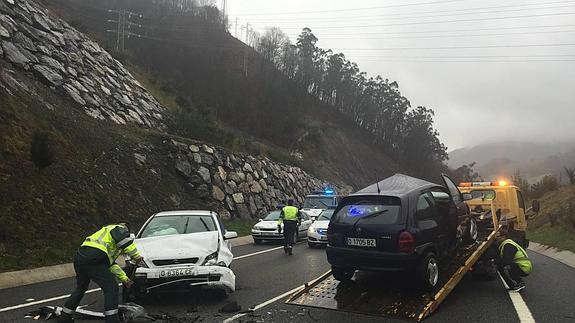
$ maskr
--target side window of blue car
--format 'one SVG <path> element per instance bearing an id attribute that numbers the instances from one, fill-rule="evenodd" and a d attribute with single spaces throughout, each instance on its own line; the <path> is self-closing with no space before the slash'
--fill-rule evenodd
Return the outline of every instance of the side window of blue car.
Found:
<path id="1" fill-rule="evenodd" d="M 434 209 L 434 203 L 432 199 L 432 197 L 430 197 L 429 193 L 424 193 L 419 196 L 417 203 L 416 218 L 418 220 L 424 220 L 433 218 L 435 214 Z"/>

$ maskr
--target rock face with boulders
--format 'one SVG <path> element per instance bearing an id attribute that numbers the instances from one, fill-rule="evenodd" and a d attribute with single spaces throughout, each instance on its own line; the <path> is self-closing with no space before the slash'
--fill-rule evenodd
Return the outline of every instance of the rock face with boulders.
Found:
<path id="1" fill-rule="evenodd" d="M 3 82 L 19 84 L 12 76 L 16 70 L 37 80 L 61 96 L 66 98 L 90 117 L 119 124 L 133 123 L 142 126 L 161 130 L 165 128 L 163 121 L 165 110 L 155 99 L 123 66 L 96 43 L 61 20 L 50 15 L 47 10 L 31 0 L 0 0 L 0 87 Z M 184 184 L 170 194 L 170 200 L 176 208 L 188 208 L 195 205 L 201 205 L 217 211 L 225 218 L 251 218 L 264 215 L 289 199 L 302 203 L 305 196 L 322 185 L 321 181 L 298 168 L 271 161 L 266 158 L 257 158 L 232 152 L 219 147 L 193 141 L 185 142 L 168 139 L 163 141 L 169 153 L 166 160 L 163 149 L 152 148 L 134 152 L 134 166 L 146 168 L 158 178 L 162 177 L 161 172 L 153 169 L 167 169 L 181 179 Z M 187 199 L 180 192 L 201 200 L 201 203 L 181 202 Z M 162 165 L 152 165 L 153 160 L 162 159 Z M 45 104 L 51 111 L 60 107 Z M 45 87 L 34 80 L 35 85 Z M 160 150 L 163 156 L 157 158 Z"/>
<path id="2" fill-rule="evenodd" d="M 110 120 L 119 124 L 133 123 L 148 127 L 163 128 L 163 113 L 164 109 L 146 89 L 116 60 L 96 43 L 58 18 L 51 16 L 46 9 L 31 0 L 0 0 L 0 57 L 15 67 L 30 72 L 39 80 L 54 90 L 67 96 L 92 117 L 103 120 Z"/>
<path id="3" fill-rule="evenodd" d="M 244 218 L 249 218 L 261 216 L 291 198 L 301 204 L 306 195 L 322 186 L 322 182 L 299 168 L 274 162 L 266 158 L 260 159 L 253 157 L 231 152 L 221 148 L 202 144 L 187 144 L 173 140 L 168 140 L 164 143 L 169 146 L 170 158 L 173 162 L 173 168 L 186 182 L 192 194 L 212 200 L 212 204 L 217 205 L 216 210 L 225 218 L 233 217 Z M 134 157 L 141 160 L 141 156 Z"/>

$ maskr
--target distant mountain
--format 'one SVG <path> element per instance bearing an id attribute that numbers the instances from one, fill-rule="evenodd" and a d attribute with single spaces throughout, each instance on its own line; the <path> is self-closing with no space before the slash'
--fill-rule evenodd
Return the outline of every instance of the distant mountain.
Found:
<path id="1" fill-rule="evenodd" d="M 465 164 L 476 162 L 475 169 L 480 175 L 486 179 L 498 177 L 509 177 L 519 170 L 523 176 L 527 178 L 532 182 L 542 175 L 551 174 L 556 176 L 560 179 L 565 178 L 561 175 L 563 166 L 575 167 L 575 140 L 571 141 L 557 141 L 544 143 L 513 141 L 491 142 L 483 143 L 476 146 L 457 149 L 449 153 L 449 166 L 455 168 Z"/>

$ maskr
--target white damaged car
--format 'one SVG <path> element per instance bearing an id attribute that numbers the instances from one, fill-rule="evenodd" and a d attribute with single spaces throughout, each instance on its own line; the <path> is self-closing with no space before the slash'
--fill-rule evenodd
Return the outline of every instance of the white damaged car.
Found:
<path id="1" fill-rule="evenodd" d="M 221 290 L 227 294 L 235 291 L 235 275 L 229 267 L 233 259 L 230 240 L 237 237 L 237 233 L 226 231 L 219 217 L 214 211 L 192 210 L 190 211 L 170 211 L 157 213 L 150 217 L 142 227 L 136 237 L 135 243 L 144 260 L 136 269 L 134 274 L 132 267 L 131 273 L 134 277 L 134 287 L 123 291 L 131 296 L 127 299 L 137 298 L 156 291 L 168 291 L 186 289 L 197 286 Z M 130 267 L 127 272 L 130 276 Z"/>

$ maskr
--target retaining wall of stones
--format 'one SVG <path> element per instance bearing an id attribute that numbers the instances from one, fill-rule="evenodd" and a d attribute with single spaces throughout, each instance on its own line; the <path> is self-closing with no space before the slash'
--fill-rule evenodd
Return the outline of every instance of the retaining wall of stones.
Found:
<path id="1" fill-rule="evenodd" d="M 115 59 L 95 42 L 60 19 L 51 15 L 47 10 L 33 1 L 23 0 L 0 0 L 0 57 L 15 67 L 32 73 L 40 80 L 54 90 L 66 95 L 89 115 L 97 119 L 110 120 L 118 124 L 135 123 L 143 126 L 162 128 L 163 113 L 164 109 L 148 91 Z"/>

